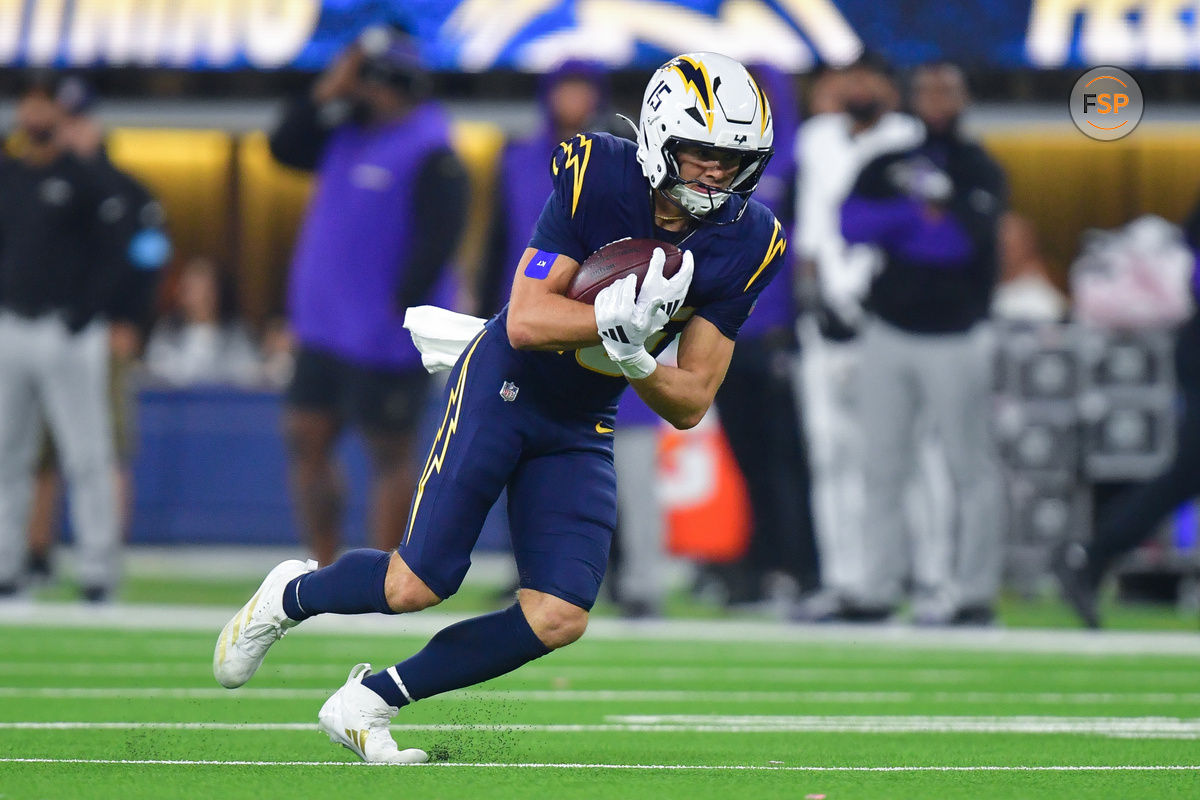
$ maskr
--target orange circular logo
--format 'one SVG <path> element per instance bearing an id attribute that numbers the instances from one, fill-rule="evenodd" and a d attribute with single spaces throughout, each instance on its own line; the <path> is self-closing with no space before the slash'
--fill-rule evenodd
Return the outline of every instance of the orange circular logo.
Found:
<path id="1" fill-rule="evenodd" d="M 1141 88 L 1130 74 L 1116 67 L 1104 66 L 1091 69 L 1078 79 L 1071 93 L 1069 110 L 1074 123 L 1079 130 L 1091 138 L 1102 141 L 1111 141 L 1125 137 L 1135 129 L 1143 115 L 1144 103 Z"/>

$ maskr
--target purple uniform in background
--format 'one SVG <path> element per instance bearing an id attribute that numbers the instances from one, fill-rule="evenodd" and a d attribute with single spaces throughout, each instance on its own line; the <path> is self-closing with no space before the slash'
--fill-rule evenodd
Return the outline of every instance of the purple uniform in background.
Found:
<path id="1" fill-rule="evenodd" d="M 841 231 L 847 242 L 877 245 L 885 252 L 885 267 L 873 280 L 868 305 L 878 319 L 907 332 L 940 334 L 965 332 L 988 316 L 996 277 L 996 225 L 1005 207 L 1007 193 L 1003 173 L 981 147 L 956 135 L 929 135 L 921 145 L 908 151 L 880 156 L 865 167 L 841 210 Z M 949 187 L 948 196 L 931 201 L 920 194 L 929 176 L 940 174 Z M 934 214 L 926 207 L 934 204 L 941 210 Z"/>
<path id="2" fill-rule="evenodd" d="M 518 265 L 552 187 L 549 169 L 550 160 L 559 142 L 548 128 L 531 138 L 511 143 L 502 152 L 499 175 L 498 200 L 506 216 L 506 245 L 503 263 L 505 270 L 500 284 L 501 304 L 507 301 Z"/>
<path id="3" fill-rule="evenodd" d="M 786 230 L 792 230 L 793 201 L 796 167 L 794 144 L 799 122 L 798 103 L 791 77 L 769 65 L 757 65 L 749 69 L 770 101 L 773 121 L 775 152 L 762 177 L 754 197 L 770 209 Z M 790 329 L 794 326 L 797 312 L 793 291 L 794 258 L 789 257 L 784 265 L 782 274 L 764 289 L 753 312 L 742 327 L 740 337 L 744 339 L 755 338 L 779 329 Z"/>
<path id="4" fill-rule="evenodd" d="M 599 97 L 598 112 L 607 105 L 608 85 L 604 67 L 588 61 L 571 59 L 565 62 L 552 72 L 543 76 L 539 83 L 539 94 L 543 123 L 536 133 L 529 137 L 508 142 L 500 155 L 495 198 L 495 220 L 490 245 L 493 251 L 484 265 L 483 282 L 479 288 L 482 315 L 491 316 L 508 301 L 517 267 L 544 206 L 545 199 L 553 189 L 549 167 L 551 157 L 564 136 L 556 132 L 551 96 L 557 85 L 570 80 L 586 81 L 594 87 Z"/>
<path id="5" fill-rule="evenodd" d="M 449 148 L 449 120 L 437 104 L 424 103 L 399 122 L 377 128 L 344 125 L 333 132 L 318 167 L 319 180 L 296 247 L 289 291 L 289 305 L 292 324 L 300 344 L 362 365 L 393 369 L 421 369 L 420 358 L 394 301 L 412 239 L 414 179 L 430 154 Z M 441 305 L 453 304 L 453 277 L 446 269 L 431 302 Z"/>

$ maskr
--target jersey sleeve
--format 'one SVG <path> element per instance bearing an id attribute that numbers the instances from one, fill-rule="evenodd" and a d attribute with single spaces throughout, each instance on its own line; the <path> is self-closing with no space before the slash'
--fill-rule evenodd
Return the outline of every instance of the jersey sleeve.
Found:
<path id="1" fill-rule="evenodd" d="M 768 243 L 755 269 L 743 283 L 744 274 L 738 278 L 739 285 L 731 286 L 728 296 L 705 305 L 696 311 L 696 315 L 704 318 L 713 324 L 728 339 L 735 340 L 742 326 L 752 311 L 759 296 L 784 265 L 787 240 L 780 222 L 772 218 L 773 229 Z"/>
<path id="2" fill-rule="evenodd" d="M 590 253 L 584 235 L 600 172 L 594 163 L 603 157 L 607 143 L 594 134 L 581 133 L 563 142 L 555 149 L 550 166 L 553 189 L 542 211 L 529 244 L 531 248 L 565 255 L 581 263 Z"/>

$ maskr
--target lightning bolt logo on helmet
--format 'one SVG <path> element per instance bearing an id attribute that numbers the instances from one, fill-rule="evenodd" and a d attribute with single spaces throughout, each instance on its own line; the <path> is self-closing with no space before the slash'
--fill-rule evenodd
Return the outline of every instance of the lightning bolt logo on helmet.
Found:
<path id="1" fill-rule="evenodd" d="M 683 81 L 685 89 L 689 89 L 695 94 L 703 109 L 708 128 L 711 132 L 713 123 L 712 94 L 710 81 L 705 65 L 684 54 L 667 63 L 667 68 L 676 71 Z"/>

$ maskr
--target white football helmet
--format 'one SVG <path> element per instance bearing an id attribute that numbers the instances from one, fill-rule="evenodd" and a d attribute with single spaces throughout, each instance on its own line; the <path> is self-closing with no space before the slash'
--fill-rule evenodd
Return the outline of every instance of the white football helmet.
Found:
<path id="1" fill-rule="evenodd" d="M 721 207 L 731 195 L 747 197 L 753 192 L 773 151 L 772 113 L 766 96 L 741 63 L 718 53 L 702 52 L 679 55 L 659 68 L 649 81 L 643 99 L 637 139 L 637 157 L 645 177 L 690 216 L 699 219 Z M 738 172 L 727 190 L 694 181 L 684 181 L 680 176 L 675 153 L 680 146 L 699 146 L 712 150 L 731 152 L 740 158 Z"/>

